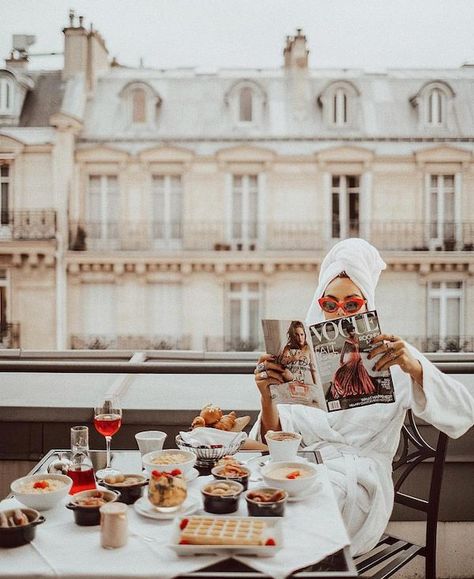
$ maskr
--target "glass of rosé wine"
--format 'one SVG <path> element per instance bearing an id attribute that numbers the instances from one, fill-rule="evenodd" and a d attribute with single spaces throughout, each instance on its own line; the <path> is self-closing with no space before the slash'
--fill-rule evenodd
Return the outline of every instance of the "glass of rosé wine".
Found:
<path id="1" fill-rule="evenodd" d="M 108 476 L 118 474 L 118 472 L 110 467 L 111 459 L 111 440 L 113 435 L 117 433 L 120 428 L 122 419 L 122 412 L 120 404 L 116 397 L 109 397 L 98 402 L 94 409 L 94 425 L 97 431 L 105 437 L 106 441 L 106 468 L 96 472 L 96 477 L 102 479 Z"/>

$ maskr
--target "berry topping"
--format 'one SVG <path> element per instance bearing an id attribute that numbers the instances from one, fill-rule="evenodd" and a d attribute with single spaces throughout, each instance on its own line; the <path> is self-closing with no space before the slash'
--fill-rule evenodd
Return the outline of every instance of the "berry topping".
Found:
<path id="1" fill-rule="evenodd" d="M 184 545 L 189 545 L 190 543 L 189 541 L 185 539 L 181 539 L 179 542 L 179 544 Z"/>
<path id="2" fill-rule="evenodd" d="M 44 480 L 39 480 L 41 481 L 36 481 L 33 486 L 33 488 L 45 489 L 45 488 L 49 487 L 49 486 L 48 482 Z"/>
<path id="3" fill-rule="evenodd" d="M 170 474 L 173 476 L 178 476 L 182 474 L 182 471 L 179 469 L 176 469 L 172 470 Z"/>
<path id="4" fill-rule="evenodd" d="M 161 476 L 162 474 L 161 472 L 157 470 L 153 470 L 151 474 L 152 474 L 152 476 L 157 478 Z"/>
<path id="5" fill-rule="evenodd" d="M 180 530 L 184 530 L 188 524 L 189 520 L 190 519 L 185 518 L 183 519 L 182 519 L 179 526 L 180 528 Z"/>
<path id="6" fill-rule="evenodd" d="M 295 479 L 301 476 L 301 475 L 300 471 L 297 470 L 290 473 L 285 477 L 288 479 Z"/>
<path id="7" fill-rule="evenodd" d="M 273 538 L 269 538 L 265 543 L 266 546 L 275 546 L 276 544 L 274 539 Z"/>

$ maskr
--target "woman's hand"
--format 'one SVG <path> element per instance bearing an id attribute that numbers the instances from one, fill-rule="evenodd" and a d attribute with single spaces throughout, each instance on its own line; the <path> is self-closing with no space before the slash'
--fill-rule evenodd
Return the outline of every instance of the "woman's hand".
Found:
<path id="1" fill-rule="evenodd" d="M 373 370 L 379 371 L 383 371 L 394 365 L 399 365 L 402 370 L 413 378 L 418 384 L 422 385 L 423 377 L 423 373 L 421 363 L 415 358 L 411 354 L 406 343 L 400 337 L 392 335 L 382 334 L 373 339 L 372 343 L 376 347 L 368 354 L 368 359 L 371 359 L 378 355 L 383 354 L 379 360 L 374 365 Z"/>
<path id="2" fill-rule="evenodd" d="M 275 362 L 275 356 L 264 354 L 259 358 L 254 372 L 256 384 L 263 398 L 269 398 L 270 396 L 269 386 L 272 384 L 284 383 L 286 381 L 284 377 L 285 370 L 282 365 Z"/>
<path id="3" fill-rule="evenodd" d="M 256 384 L 261 394 L 261 407 L 262 409 L 260 434 L 263 441 L 267 430 L 281 430 L 280 422 L 277 407 L 273 402 L 269 388 L 270 384 L 277 384 L 285 382 L 284 375 L 284 367 L 276 363 L 274 356 L 264 354 L 259 359 L 254 372 Z"/>

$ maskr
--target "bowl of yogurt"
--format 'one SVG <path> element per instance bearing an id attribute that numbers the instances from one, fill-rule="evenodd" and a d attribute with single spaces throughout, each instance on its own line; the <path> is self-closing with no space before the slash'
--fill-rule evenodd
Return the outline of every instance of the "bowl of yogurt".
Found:
<path id="1" fill-rule="evenodd" d="M 48 510 L 55 507 L 60 501 L 66 497 L 72 485 L 72 479 L 68 476 L 60 474 L 46 473 L 41 473 L 20 478 L 12 482 L 10 488 L 16 499 L 23 504 L 33 509 L 40 511 Z"/>
<path id="2" fill-rule="evenodd" d="M 315 482 L 318 475 L 318 471 L 316 467 L 310 463 L 294 462 L 270 462 L 261 469 L 261 475 L 268 486 L 275 487 L 285 490 L 291 496 L 295 496 L 306 492 Z"/>

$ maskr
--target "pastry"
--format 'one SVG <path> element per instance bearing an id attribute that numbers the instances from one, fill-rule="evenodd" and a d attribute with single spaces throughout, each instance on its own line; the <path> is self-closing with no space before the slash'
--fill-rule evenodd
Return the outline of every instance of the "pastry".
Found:
<path id="1" fill-rule="evenodd" d="M 206 423 L 203 417 L 202 416 L 198 416 L 193 419 L 191 426 L 192 429 L 199 427 L 205 427 L 206 425 Z"/>
<path id="2" fill-rule="evenodd" d="M 199 415 L 205 420 L 206 426 L 211 426 L 218 422 L 223 416 L 222 410 L 218 407 L 211 404 L 204 406 Z"/>
<path id="3" fill-rule="evenodd" d="M 182 519 L 180 526 L 181 532 L 179 542 L 181 544 L 208 545 L 251 545 L 256 546 L 271 545 L 275 545 L 275 540 L 266 538 L 267 527 L 266 523 L 262 521 L 251 519 L 223 518 L 201 517 L 191 517 L 188 519 Z"/>

